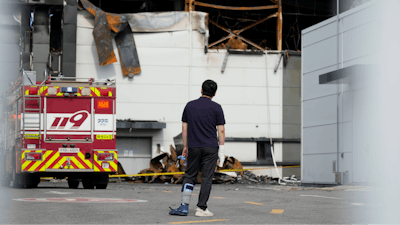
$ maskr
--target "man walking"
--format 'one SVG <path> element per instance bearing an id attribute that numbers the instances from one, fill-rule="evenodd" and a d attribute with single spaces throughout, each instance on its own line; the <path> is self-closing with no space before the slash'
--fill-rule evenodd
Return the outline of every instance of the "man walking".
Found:
<path id="1" fill-rule="evenodd" d="M 202 180 L 200 192 L 195 216 L 214 216 L 207 208 L 207 202 L 209 198 L 214 172 L 218 158 L 220 161 L 219 166 L 222 167 L 225 157 L 224 145 L 225 139 L 225 121 L 222 108 L 219 104 L 212 101 L 217 89 L 217 84 L 211 80 L 206 80 L 202 85 L 202 95 L 199 99 L 191 101 L 185 107 L 182 118 L 182 134 L 184 147 L 182 155 L 187 157 L 187 166 L 183 183 L 181 195 L 181 206 L 169 212 L 170 215 L 174 215 L 187 216 L 191 197 L 197 178 L 198 173 L 200 170 Z"/>

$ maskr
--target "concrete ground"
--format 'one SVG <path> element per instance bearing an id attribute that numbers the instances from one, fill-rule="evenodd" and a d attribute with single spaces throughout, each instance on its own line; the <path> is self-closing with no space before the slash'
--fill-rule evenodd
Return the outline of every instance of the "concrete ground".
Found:
<path id="1" fill-rule="evenodd" d="M 181 185 L 165 184 L 133 184 L 125 182 L 121 183 L 110 183 L 106 190 L 84 190 L 80 184 L 79 189 L 69 189 L 66 182 L 41 182 L 38 188 L 32 189 L 1 188 L 0 219 L 1 223 L 36 224 L 187 224 L 191 223 L 208 224 L 333 224 L 378 223 L 372 217 L 370 212 L 374 210 L 375 206 L 367 201 L 369 195 L 375 191 L 373 188 L 357 186 L 315 187 L 264 185 L 214 184 L 208 204 L 209 210 L 214 213 L 214 217 L 194 217 L 200 185 L 195 186 L 188 216 L 182 217 L 168 215 L 169 207 L 175 208 L 179 206 Z"/>

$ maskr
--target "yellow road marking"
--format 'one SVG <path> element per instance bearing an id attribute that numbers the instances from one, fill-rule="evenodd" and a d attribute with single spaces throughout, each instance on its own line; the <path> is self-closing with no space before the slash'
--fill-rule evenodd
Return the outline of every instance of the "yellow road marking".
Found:
<path id="1" fill-rule="evenodd" d="M 161 192 L 172 193 L 172 191 L 171 191 L 163 191 Z"/>
<path id="2" fill-rule="evenodd" d="M 330 197 L 326 196 L 314 195 L 301 195 L 299 196 L 306 197 L 317 197 L 321 198 L 336 199 L 341 199 L 343 198 Z"/>
<path id="3" fill-rule="evenodd" d="M 245 203 L 257 205 L 266 205 L 262 203 L 251 202 L 245 202 Z"/>
<path id="4" fill-rule="evenodd" d="M 189 221 L 173 222 L 169 222 L 169 224 L 183 224 L 198 223 L 214 222 L 227 221 L 230 219 L 216 219 L 214 220 L 205 220 L 193 221 Z"/>
<path id="5" fill-rule="evenodd" d="M 273 209 L 270 213 L 276 214 L 280 214 L 284 212 L 284 210 L 282 209 Z"/>
<path id="6" fill-rule="evenodd" d="M 213 197 L 211 198 L 222 199 L 226 199 L 223 197 Z"/>

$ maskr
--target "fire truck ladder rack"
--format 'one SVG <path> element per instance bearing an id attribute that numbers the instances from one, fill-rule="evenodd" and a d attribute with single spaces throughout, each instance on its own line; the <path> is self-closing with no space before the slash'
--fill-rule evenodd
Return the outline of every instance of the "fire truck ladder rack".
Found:
<path id="1" fill-rule="evenodd" d="M 37 95 L 26 95 L 25 91 L 24 91 L 22 96 L 23 100 L 22 109 L 23 107 L 23 115 L 22 119 L 23 121 L 22 125 L 23 137 L 23 144 L 22 148 L 25 148 L 25 139 L 28 138 L 38 139 L 39 141 L 39 150 L 41 147 L 41 124 L 42 120 L 41 115 L 41 93 L 43 85 L 46 82 L 42 82 L 38 87 L 38 90 Z M 29 101 L 38 101 L 38 108 L 29 108 L 26 103 L 27 99 Z M 35 130 L 38 129 L 38 137 L 36 137 L 34 133 L 34 135 L 27 135 L 26 132 L 27 129 Z M 37 115 L 37 121 L 35 116 L 30 118 L 33 122 L 26 122 L 27 116 L 28 114 L 31 115 Z"/>

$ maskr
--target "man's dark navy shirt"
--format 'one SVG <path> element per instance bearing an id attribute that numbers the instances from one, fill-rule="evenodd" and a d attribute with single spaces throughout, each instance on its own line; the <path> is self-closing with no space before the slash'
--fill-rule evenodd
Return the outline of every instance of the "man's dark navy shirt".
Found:
<path id="1" fill-rule="evenodd" d="M 182 122 L 186 122 L 188 125 L 188 148 L 201 147 L 219 147 L 217 135 L 217 130 L 216 126 L 225 124 L 224 114 L 222 108 L 218 103 L 211 101 L 211 99 L 206 97 L 200 97 L 199 99 L 191 101 L 187 104 L 184 110 L 182 118 Z"/>

